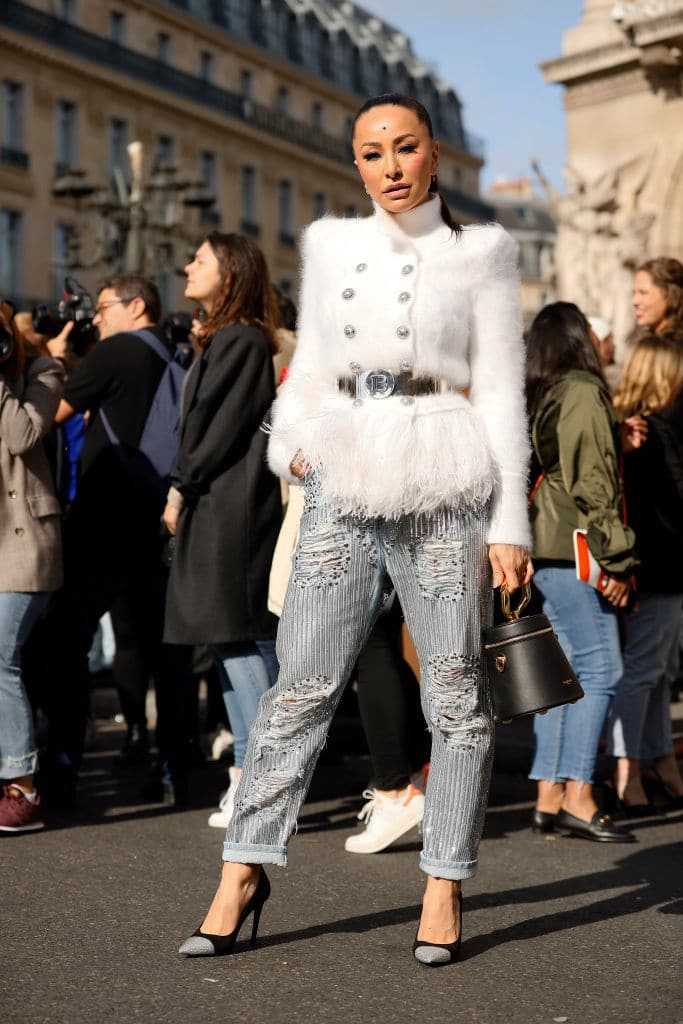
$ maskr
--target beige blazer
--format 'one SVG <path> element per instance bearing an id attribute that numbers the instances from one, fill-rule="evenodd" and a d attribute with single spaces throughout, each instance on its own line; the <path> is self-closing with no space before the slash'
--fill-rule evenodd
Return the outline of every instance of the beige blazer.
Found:
<path id="1" fill-rule="evenodd" d="M 64 371 L 60 363 L 50 358 L 41 357 L 28 361 L 23 377 L 18 381 L 7 382 L 0 371 L 0 592 L 36 592 L 57 590 L 62 584 L 61 526 L 61 507 L 55 493 L 52 475 L 42 442 L 52 427 L 63 389 Z"/>

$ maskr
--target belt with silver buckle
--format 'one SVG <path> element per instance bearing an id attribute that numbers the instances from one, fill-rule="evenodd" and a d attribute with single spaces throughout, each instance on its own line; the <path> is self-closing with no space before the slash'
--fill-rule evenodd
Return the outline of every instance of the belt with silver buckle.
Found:
<path id="1" fill-rule="evenodd" d="M 393 396 L 409 396 L 413 397 L 440 393 L 449 390 L 449 385 L 442 378 L 413 376 L 411 372 L 394 373 L 384 369 L 357 372 L 351 376 L 337 377 L 337 385 L 340 391 L 358 400 L 366 398 L 383 399 Z"/>

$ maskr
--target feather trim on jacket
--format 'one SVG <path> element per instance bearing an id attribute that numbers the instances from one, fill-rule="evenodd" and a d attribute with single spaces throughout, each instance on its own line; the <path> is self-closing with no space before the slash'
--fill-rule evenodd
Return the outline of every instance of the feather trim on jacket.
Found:
<path id="1" fill-rule="evenodd" d="M 274 407 L 268 458 L 273 471 L 294 483 L 289 464 L 299 452 L 319 474 L 325 500 L 343 513 L 391 518 L 412 513 L 428 513 L 445 506 L 464 510 L 490 503 L 488 542 L 528 544 L 527 483 L 529 449 L 523 387 L 525 369 L 516 242 L 498 225 L 465 227 L 458 239 L 441 220 L 438 201 L 432 200 L 406 214 L 392 215 L 377 207 L 373 217 L 349 220 L 325 217 L 305 230 L 302 249 L 302 287 L 297 349 Z M 380 369 L 442 378 L 452 390 L 413 398 L 366 399 L 360 405 L 337 387 L 337 378 L 359 371 Z"/>

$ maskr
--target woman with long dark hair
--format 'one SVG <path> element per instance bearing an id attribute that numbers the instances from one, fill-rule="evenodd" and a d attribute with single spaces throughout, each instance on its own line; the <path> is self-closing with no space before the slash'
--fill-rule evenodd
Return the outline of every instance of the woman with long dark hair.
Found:
<path id="1" fill-rule="evenodd" d="M 621 671 L 621 655 L 616 610 L 627 605 L 635 563 L 633 531 L 624 523 L 619 465 L 619 429 L 588 322 L 578 307 L 571 303 L 560 302 L 545 307 L 536 317 L 527 336 L 527 395 L 537 476 L 530 507 L 536 584 L 544 607 L 586 694 L 576 705 L 566 705 L 535 716 L 536 749 L 530 777 L 538 782 L 538 797 L 532 823 L 535 831 L 551 832 L 557 829 L 604 843 L 630 841 L 635 838 L 600 812 L 592 789 L 600 735 Z M 588 549 L 602 570 L 599 590 L 576 578 L 573 535 L 575 530 L 585 530 Z"/>
<path id="2" fill-rule="evenodd" d="M 222 882 L 201 928 L 181 947 L 180 953 L 209 956 L 232 952 L 241 924 L 253 913 L 253 935 L 270 888 L 263 864 L 286 864 L 286 847 L 343 688 L 388 593 L 395 588 L 420 658 L 422 706 L 432 738 L 431 765 L 425 801 L 421 867 L 427 876 L 422 915 L 414 945 L 414 958 L 430 966 L 453 963 L 460 954 L 462 881 L 475 875 L 491 770 L 493 730 L 489 690 L 481 655 L 481 630 L 490 620 L 492 584 L 516 588 L 531 578 L 526 498 L 528 447 L 523 395 L 523 353 L 516 243 L 498 225 L 460 228 L 437 189 L 439 149 L 427 110 L 413 98 L 390 93 L 366 102 L 354 120 L 354 159 L 375 209 L 372 217 L 355 219 L 322 218 L 307 229 L 303 243 L 303 272 L 297 350 L 274 409 L 269 455 L 271 468 L 294 483 L 305 477 L 305 501 L 300 537 L 278 631 L 279 679 L 261 702 L 226 838 Z"/>
<path id="3" fill-rule="evenodd" d="M 204 307 L 207 315 L 201 331 L 201 353 L 190 371 L 183 400 L 180 447 L 164 517 L 168 530 L 176 536 L 167 595 L 165 638 L 169 643 L 210 645 L 220 673 L 226 707 L 234 736 L 234 763 L 230 771 L 230 784 L 215 815 L 224 828 L 231 818 L 234 795 L 242 768 L 248 736 L 262 694 L 272 685 L 277 674 L 274 641 L 277 620 L 267 609 L 268 574 L 281 521 L 280 485 L 266 465 L 266 438 L 260 427 L 274 399 L 273 356 L 279 316 L 266 262 L 257 244 L 242 235 L 213 233 L 204 241 L 187 267 L 186 296 Z"/>

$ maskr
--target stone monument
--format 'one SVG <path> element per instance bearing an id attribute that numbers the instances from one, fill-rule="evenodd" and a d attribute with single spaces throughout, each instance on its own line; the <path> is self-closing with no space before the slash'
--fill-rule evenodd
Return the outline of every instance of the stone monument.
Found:
<path id="1" fill-rule="evenodd" d="M 565 171 L 566 194 L 550 188 L 538 166 L 536 172 L 548 195 L 559 227 L 556 257 L 558 298 L 576 302 L 588 314 L 598 314 L 613 322 L 620 352 L 633 325 L 631 294 L 633 272 L 641 262 L 658 254 L 683 258 L 683 0 L 647 0 L 616 4 L 611 0 L 586 0 L 581 23 L 565 32 L 562 57 L 542 64 L 547 81 L 564 85 L 568 140 L 568 165 Z"/>

